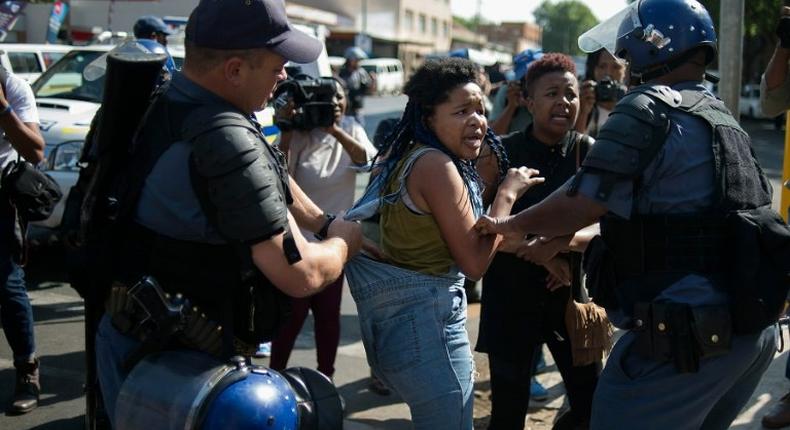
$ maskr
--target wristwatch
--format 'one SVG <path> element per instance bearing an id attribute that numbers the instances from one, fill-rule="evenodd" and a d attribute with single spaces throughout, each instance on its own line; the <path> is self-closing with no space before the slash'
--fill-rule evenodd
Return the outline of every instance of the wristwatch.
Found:
<path id="1" fill-rule="evenodd" d="M 314 235 L 317 239 L 322 241 L 325 240 L 328 234 L 328 230 L 332 222 L 336 219 L 336 215 L 329 213 L 324 213 L 325 221 L 323 225 L 319 231 Z"/>

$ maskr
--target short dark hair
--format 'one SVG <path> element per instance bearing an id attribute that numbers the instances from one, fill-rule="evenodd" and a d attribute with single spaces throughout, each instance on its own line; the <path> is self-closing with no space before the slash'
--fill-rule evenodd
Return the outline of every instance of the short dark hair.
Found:
<path id="1" fill-rule="evenodd" d="M 220 64 L 233 57 L 239 57 L 251 63 L 256 67 L 260 66 L 258 60 L 261 56 L 256 56 L 256 53 L 263 52 L 264 48 L 243 49 L 235 50 L 208 48 L 196 45 L 193 41 L 186 40 L 184 46 L 185 52 L 184 67 L 202 73 L 209 71 Z"/>
<path id="2" fill-rule="evenodd" d="M 469 83 L 481 85 L 478 68 L 476 64 L 466 59 L 454 57 L 448 57 L 435 60 L 429 60 L 415 72 L 404 87 L 403 92 L 409 97 L 409 101 L 420 107 L 423 116 L 430 116 L 436 106 L 447 100 L 451 91 L 457 87 Z"/>
<path id="3" fill-rule="evenodd" d="M 526 86 L 529 90 L 539 78 L 549 73 L 558 72 L 564 73 L 568 72 L 575 76 L 576 72 L 575 63 L 571 57 L 562 53 L 549 53 L 544 55 L 539 59 L 530 64 L 526 76 Z"/>

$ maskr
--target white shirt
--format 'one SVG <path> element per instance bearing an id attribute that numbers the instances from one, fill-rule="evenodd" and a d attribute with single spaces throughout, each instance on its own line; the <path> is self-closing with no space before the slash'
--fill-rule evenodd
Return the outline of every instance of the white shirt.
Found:
<path id="1" fill-rule="evenodd" d="M 6 99 L 21 122 L 26 123 L 40 123 L 34 95 L 31 86 L 24 80 L 10 73 L 7 73 L 7 78 L 4 84 L 5 95 Z M 9 162 L 17 159 L 18 154 L 4 135 L 0 141 L 0 167 L 4 168 Z"/>
<path id="2" fill-rule="evenodd" d="M 353 205 L 356 182 L 356 175 L 361 166 L 355 164 L 348 153 L 336 138 L 320 129 L 308 131 L 294 131 L 290 142 L 288 158 L 288 171 L 299 186 L 316 205 L 326 212 L 337 213 L 348 209 Z M 344 116 L 340 125 L 343 130 L 350 135 L 364 147 L 368 161 L 372 160 L 377 151 L 368 138 L 363 128 L 352 117 Z M 303 230 L 304 236 L 309 240 L 313 239 L 313 234 Z"/>

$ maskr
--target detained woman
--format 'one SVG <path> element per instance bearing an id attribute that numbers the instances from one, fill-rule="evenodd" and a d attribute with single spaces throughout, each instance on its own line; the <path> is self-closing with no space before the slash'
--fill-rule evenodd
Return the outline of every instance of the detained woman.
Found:
<path id="1" fill-rule="evenodd" d="M 570 249 L 580 250 L 594 232 L 585 231 L 576 238 L 530 238 L 519 243 L 506 243 L 502 252 L 498 252 L 484 278 L 479 336 L 476 351 L 488 353 L 491 378 L 492 408 L 489 430 L 520 430 L 524 428 L 530 397 L 530 381 L 533 374 L 533 361 L 543 342 L 547 345 L 563 378 L 571 409 L 556 422 L 554 429 L 571 429 L 586 428 L 590 418 L 592 397 L 600 370 L 600 361 L 582 366 L 574 366 L 565 315 L 571 294 L 569 284 L 573 283 L 581 292 L 579 255 L 567 254 Z M 588 136 L 573 131 L 579 108 L 579 88 L 573 59 L 564 54 L 550 53 L 532 63 L 526 73 L 527 105 L 534 122 L 524 130 L 505 136 L 502 141 L 512 166 L 528 165 L 539 170 L 546 181 L 529 189 L 515 203 L 512 210 L 518 212 L 540 201 L 560 187 L 574 174 L 592 142 Z M 525 261 L 514 253 L 517 251 L 531 261 Z"/>
<path id="2" fill-rule="evenodd" d="M 482 195 L 483 182 L 474 165 L 482 151 L 498 162 L 493 186 L 499 185 L 489 214 L 509 214 L 514 201 L 531 186 L 542 181 L 534 170 L 524 168 L 507 170 L 505 156 L 498 138 L 488 130 L 477 67 L 467 59 L 449 58 L 428 62 L 415 73 L 403 89 L 409 100 L 401 120 L 385 143 L 386 159 L 379 164 L 379 171 L 363 197 L 348 214 L 351 219 L 369 216 L 371 208 L 380 212 L 382 262 L 362 256 L 347 265 L 346 271 L 352 295 L 357 303 L 362 337 L 370 366 L 380 379 L 397 392 L 409 406 L 415 430 L 472 429 L 473 378 L 474 366 L 467 332 L 464 278 L 479 279 L 487 268 L 499 245 L 500 238 L 479 236 L 472 228 L 483 208 Z"/>

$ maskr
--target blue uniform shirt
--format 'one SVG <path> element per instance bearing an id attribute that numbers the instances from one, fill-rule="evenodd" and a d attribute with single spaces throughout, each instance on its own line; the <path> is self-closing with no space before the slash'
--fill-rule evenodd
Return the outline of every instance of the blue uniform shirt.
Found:
<path id="1" fill-rule="evenodd" d="M 665 144 L 644 171 L 640 187 L 634 196 L 634 182 L 626 178 L 618 181 L 607 200 L 602 200 L 596 196 L 601 177 L 594 172 L 586 172 L 582 177 L 579 189 L 580 193 L 605 205 L 611 213 L 629 220 L 633 208 L 638 214 L 673 214 L 698 213 L 712 207 L 715 191 L 714 182 L 715 174 L 712 147 L 712 130 L 706 121 L 679 110 L 672 110 L 669 116 L 671 128 Z M 715 287 L 709 279 L 699 275 L 688 275 L 666 289 L 657 297 L 655 301 L 669 301 L 696 306 L 726 304 L 728 295 Z M 713 97 L 700 82 L 683 82 L 671 87 L 676 90 L 695 89 Z M 610 315 L 617 326 L 622 326 L 629 321 L 624 315 Z"/>
<path id="2" fill-rule="evenodd" d="M 216 244 L 225 242 L 203 213 L 198 199 L 192 187 L 189 165 L 189 158 L 192 151 L 191 143 L 180 141 L 172 144 L 159 159 L 145 181 L 135 214 L 135 222 L 157 233 L 179 240 Z M 181 72 L 174 75 L 167 94 L 175 101 L 192 102 L 199 104 L 227 104 L 231 109 L 236 110 L 228 102 L 185 77 Z"/>

